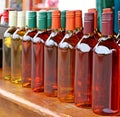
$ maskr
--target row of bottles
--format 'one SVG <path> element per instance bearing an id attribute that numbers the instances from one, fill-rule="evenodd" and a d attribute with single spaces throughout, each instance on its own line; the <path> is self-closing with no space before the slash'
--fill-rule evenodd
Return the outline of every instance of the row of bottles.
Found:
<path id="1" fill-rule="evenodd" d="M 109 9 L 104 9 L 102 15 L 102 33 L 98 32 L 97 27 L 97 11 L 94 9 L 89 9 L 87 13 L 84 14 L 84 29 L 82 22 L 82 10 L 70 11 L 61 11 L 57 10 L 51 11 L 44 11 L 42 10 L 38 12 L 32 11 L 27 11 L 26 14 L 22 11 L 17 12 L 15 11 L 9 11 L 9 29 L 4 33 L 3 46 L 3 75 L 4 79 L 10 80 L 14 83 L 22 83 L 22 87 L 31 87 L 34 92 L 44 92 L 48 96 L 57 97 L 63 102 L 74 102 L 76 106 L 85 108 L 92 107 L 93 111 L 98 114 L 107 115 L 115 115 L 119 114 L 120 110 L 119 104 L 120 100 L 120 91 L 118 83 L 120 82 L 120 78 L 119 69 L 120 60 L 119 35 L 115 38 L 113 31 L 113 12 Z M 120 19 L 120 11 L 119 13 L 119 21 Z"/>

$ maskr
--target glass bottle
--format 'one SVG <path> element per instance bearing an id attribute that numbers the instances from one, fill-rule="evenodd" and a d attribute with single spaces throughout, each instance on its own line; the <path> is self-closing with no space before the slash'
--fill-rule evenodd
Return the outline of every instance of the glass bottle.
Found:
<path id="1" fill-rule="evenodd" d="M 3 48 L 2 46 L 3 50 L 3 62 L 2 65 L 3 63 L 2 71 L 2 75 L 4 79 L 9 80 L 11 79 L 11 41 L 13 33 L 16 31 L 17 19 L 17 11 L 10 11 L 9 14 L 9 28 L 5 31 L 3 41 Z"/>
<path id="2" fill-rule="evenodd" d="M 78 36 L 76 35 L 75 24 L 75 12 L 73 11 L 66 11 L 66 33 L 64 37 L 60 43 L 58 47 L 58 99 L 59 97 L 60 101 L 65 102 L 74 102 L 74 78 L 75 72 L 74 74 L 75 66 L 75 47 L 79 40 Z"/>
<path id="3" fill-rule="evenodd" d="M 37 19 L 36 14 L 36 12 L 34 11 L 27 11 L 26 14 L 26 24 L 28 29 L 26 30 L 28 30 L 23 37 L 22 46 L 22 86 L 25 87 L 31 87 L 31 42 L 32 38 L 36 35 L 37 31 L 36 24 L 36 17 Z"/>
<path id="4" fill-rule="evenodd" d="M 81 39 L 83 35 L 83 31 L 82 20 L 82 11 L 80 10 L 76 10 L 75 13 L 75 23 L 76 33 L 79 39 Z"/>
<path id="5" fill-rule="evenodd" d="M 22 62 L 22 41 L 23 37 L 27 30 L 25 28 L 25 12 L 23 11 L 18 11 L 17 14 L 17 29 L 13 34 L 11 41 L 12 45 L 11 46 L 11 80 L 12 82 L 17 84 L 21 83 L 21 78 L 22 74 L 21 76 Z"/>
<path id="6" fill-rule="evenodd" d="M 118 85 L 119 87 L 118 66 L 118 45 L 114 42 L 113 33 L 113 13 L 111 12 L 107 12 L 109 13 L 102 13 L 102 36 L 99 40 L 93 51 L 93 80 L 92 85 L 93 83 L 92 92 L 92 106 L 93 112 L 97 113 L 95 114 L 106 115 L 117 115 L 117 114 L 119 111 L 119 94 Z"/>
<path id="7" fill-rule="evenodd" d="M 47 29 L 47 12 L 42 10 L 38 12 L 38 24 L 37 28 L 38 32 L 34 37 L 32 40 L 32 72 L 31 70 L 32 76 L 31 86 L 33 90 L 33 91 L 37 92 L 42 91 L 44 91 L 44 46 L 45 42 L 47 39 L 49 35 L 48 36 Z"/>
<path id="8" fill-rule="evenodd" d="M 97 41 L 94 36 L 94 13 L 85 13 L 84 16 L 84 32 L 83 36 L 76 46 L 75 55 L 75 86 L 75 102 L 76 106 L 82 107 L 86 108 L 91 107 L 92 99 L 91 100 L 92 84 L 92 60 L 93 56 L 92 55 L 94 46 L 97 44 Z"/>
<path id="9" fill-rule="evenodd" d="M 94 8 L 90 8 L 92 9 L 88 9 L 88 13 L 94 13 L 94 35 L 95 39 L 97 39 L 98 40 L 101 36 L 101 34 L 98 30 L 98 14 L 96 9 Z"/>
<path id="10" fill-rule="evenodd" d="M 52 12 L 52 31 L 50 35 L 46 41 L 45 43 L 44 52 L 44 93 L 48 96 L 57 96 L 57 74 L 58 58 L 58 45 L 62 39 L 63 37 L 63 35 L 60 28 L 61 28 L 60 21 L 60 16 L 61 14 L 59 10 L 56 10 Z"/>

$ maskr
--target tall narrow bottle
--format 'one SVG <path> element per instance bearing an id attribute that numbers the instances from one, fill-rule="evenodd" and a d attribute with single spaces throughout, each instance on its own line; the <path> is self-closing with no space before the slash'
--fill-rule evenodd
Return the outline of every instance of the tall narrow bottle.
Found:
<path id="1" fill-rule="evenodd" d="M 11 49 L 11 81 L 14 83 L 21 83 L 21 79 L 22 73 L 21 75 L 22 63 L 22 41 L 23 37 L 27 30 L 25 28 L 25 12 L 23 11 L 18 11 L 17 20 L 17 29 L 14 33 L 12 37 L 12 41 L 10 42 L 12 42 Z"/>
<path id="2" fill-rule="evenodd" d="M 34 11 L 27 11 L 26 14 L 26 24 L 28 28 L 28 30 L 23 37 L 22 46 L 22 86 L 25 87 L 31 87 L 31 42 L 32 38 L 36 35 L 37 31 L 36 26 L 36 12 Z"/>
<path id="3" fill-rule="evenodd" d="M 51 30 L 52 24 L 52 14 L 53 10 L 48 10 L 47 13 L 47 30 L 48 34 L 51 34 L 52 28 Z"/>
<path id="4" fill-rule="evenodd" d="M 61 31 L 60 20 L 60 15 L 61 15 L 59 10 L 56 10 L 52 12 L 52 30 L 51 35 L 50 35 L 45 43 L 44 52 L 44 93 L 48 96 L 57 96 L 57 74 L 58 58 L 58 45 L 62 39 L 63 37 L 63 35 Z"/>
<path id="5" fill-rule="evenodd" d="M 5 31 L 4 35 L 3 44 L 3 69 L 2 67 L 3 71 L 2 69 L 2 75 L 4 79 L 9 80 L 11 79 L 11 44 L 12 34 L 16 31 L 17 19 L 17 11 L 10 11 L 9 14 L 9 28 Z"/>
<path id="6" fill-rule="evenodd" d="M 109 12 L 107 13 L 103 13 L 102 16 L 102 36 L 99 40 L 99 41 L 95 47 L 93 53 L 93 80 L 92 85 L 93 83 L 92 94 L 92 108 L 95 113 L 102 115 L 118 115 L 116 114 L 120 111 L 119 108 L 119 90 L 118 90 L 120 78 L 118 76 L 118 54 L 118 45 L 115 43 L 112 35 L 113 35 L 113 13 Z"/>
<path id="7" fill-rule="evenodd" d="M 101 34 L 98 30 L 98 13 L 96 9 L 94 8 L 90 8 L 92 9 L 88 9 L 89 14 L 90 13 L 94 13 L 94 35 L 95 39 L 97 39 L 98 40 L 101 36 Z"/>
<path id="8" fill-rule="evenodd" d="M 79 40 L 78 36 L 76 35 L 75 24 L 75 12 L 73 11 L 66 11 L 66 33 L 64 37 L 60 43 L 58 49 L 58 98 L 63 102 L 74 102 L 74 83 L 75 67 L 75 47 Z"/>
<path id="9" fill-rule="evenodd" d="M 86 107 L 84 108 L 91 107 L 92 99 L 91 100 L 92 94 L 91 95 L 92 89 L 92 62 L 93 55 L 92 57 L 94 47 L 97 43 L 97 41 L 94 36 L 94 14 L 92 13 L 85 13 L 84 16 L 84 34 L 80 41 L 78 43 L 76 47 L 75 60 L 75 104 L 80 107 Z"/>
<path id="10" fill-rule="evenodd" d="M 49 33 L 47 31 L 47 12 L 42 10 L 38 12 L 38 24 L 37 28 L 38 32 L 34 37 L 32 40 L 32 60 L 31 65 L 32 63 L 32 69 L 31 74 L 32 72 L 31 76 L 32 74 L 31 88 L 32 86 L 33 91 L 37 92 L 42 91 L 44 91 L 44 46 L 45 42 L 47 39 L 49 35 Z"/>
<path id="11" fill-rule="evenodd" d="M 81 39 L 82 35 L 83 37 L 83 32 L 82 19 L 82 11 L 80 10 L 76 10 L 75 13 L 75 23 L 76 33 L 79 39 Z"/>

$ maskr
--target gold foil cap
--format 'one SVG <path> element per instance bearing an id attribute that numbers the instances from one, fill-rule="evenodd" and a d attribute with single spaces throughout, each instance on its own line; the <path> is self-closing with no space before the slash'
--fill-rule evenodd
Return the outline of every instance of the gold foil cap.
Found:
<path id="1" fill-rule="evenodd" d="M 17 11 L 9 11 L 9 26 L 12 27 L 16 27 L 17 25 Z"/>
<path id="2" fill-rule="evenodd" d="M 25 27 L 26 23 L 25 25 L 25 12 L 23 11 L 18 11 L 17 22 L 17 27 L 21 27 L 19 28 Z"/>

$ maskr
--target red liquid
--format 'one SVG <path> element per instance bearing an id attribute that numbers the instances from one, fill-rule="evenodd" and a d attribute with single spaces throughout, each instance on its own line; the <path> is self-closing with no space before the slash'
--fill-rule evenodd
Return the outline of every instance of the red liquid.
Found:
<path id="1" fill-rule="evenodd" d="M 83 35 L 83 31 L 79 29 L 76 33 L 76 35 L 77 35 L 79 39 L 81 39 Z"/>
<path id="2" fill-rule="evenodd" d="M 75 103 L 77 106 L 84 107 L 90 107 L 92 103 L 91 100 L 92 102 L 92 95 L 91 97 L 92 93 L 91 95 L 92 89 L 92 61 L 93 63 L 92 59 L 93 57 L 92 52 L 93 54 L 92 50 L 95 45 L 96 45 L 97 41 L 92 35 L 91 37 L 85 38 L 80 42 L 82 43 L 78 43 L 77 46 L 75 56 L 76 57 L 75 62 Z M 85 51 L 86 48 L 87 50 L 87 47 L 85 48 L 81 45 L 83 44 L 87 44 L 88 47 L 89 46 L 88 50 Z M 80 49 L 84 49 L 84 53 L 82 50 Z M 81 48 L 78 47 L 82 46 L 81 47 Z"/>
<path id="3" fill-rule="evenodd" d="M 33 38 L 37 32 L 37 30 L 31 32 L 27 32 L 27 35 L 26 33 L 22 43 L 22 48 L 23 46 L 22 51 L 22 86 L 25 87 L 30 87 L 31 85 L 31 38 Z"/>
<path id="4" fill-rule="evenodd" d="M 46 32 L 42 32 L 44 33 L 38 34 L 37 39 L 38 37 L 40 42 L 32 43 L 32 72 L 31 70 L 32 74 L 32 77 L 31 86 L 33 90 L 33 91 L 37 92 L 42 91 L 44 91 L 44 43 L 48 37 L 49 36 Z"/>
<path id="5" fill-rule="evenodd" d="M 62 43 L 60 43 L 58 50 L 58 97 L 61 101 L 66 102 L 74 102 L 74 80 L 75 70 L 74 72 L 75 68 L 75 47 L 79 40 L 77 36 L 75 35 L 73 35 L 69 38 L 65 38 Z M 69 47 L 67 46 L 71 46 L 71 48 Z"/>
<path id="6" fill-rule="evenodd" d="M 58 58 L 58 45 L 63 38 L 63 36 L 61 32 L 60 31 L 57 35 L 52 37 L 48 40 L 46 42 L 44 49 L 44 93 L 48 96 L 57 96 L 57 74 Z M 57 45 L 53 44 L 56 43 L 57 43 Z M 52 43 L 50 43 L 51 41 L 52 39 Z M 50 45 L 47 45 L 48 44 Z"/>
<path id="7" fill-rule="evenodd" d="M 112 39 L 107 39 L 106 41 L 102 41 L 95 50 L 101 45 L 108 48 L 109 49 L 116 49 L 110 53 L 106 54 L 102 54 L 96 53 L 94 50 L 93 57 L 93 90 L 92 95 L 93 93 L 92 101 L 93 103 L 92 108 L 95 113 L 103 115 L 116 115 L 119 111 L 119 97 L 118 84 L 119 82 L 117 81 L 120 81 L 118 75 L 118 48 L 117 44 L 114 43 Z M 102 52 L 104 53 L 103 49 Z"/>

